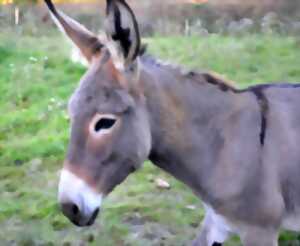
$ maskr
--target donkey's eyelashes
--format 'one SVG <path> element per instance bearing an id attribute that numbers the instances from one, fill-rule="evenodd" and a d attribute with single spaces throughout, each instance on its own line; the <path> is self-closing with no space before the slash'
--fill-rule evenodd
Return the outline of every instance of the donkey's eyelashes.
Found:
<path id="1" fill-rule="evenodd" d="M 95 125 L 95 131 L 98 132 L 102 130 L 106 130 L 112 128 L 116 122 L 116 119 L 108 118 L 102 118 L 98 120 Z"/>

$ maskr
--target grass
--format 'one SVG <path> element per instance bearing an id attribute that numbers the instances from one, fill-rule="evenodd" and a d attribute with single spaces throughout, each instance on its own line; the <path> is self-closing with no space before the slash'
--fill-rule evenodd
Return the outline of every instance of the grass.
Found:
<path id="1" fill-rule="evenodd" d="M 74 228 L 60 212 L 56 200 L 57 192 L 58 174 L 61 167 L 68 140 L 69 123 L 66 111 L 67 101 L 85 70 L 82 66 L 72 63 L 69 58 L 70 48 L 60 35 L 54 35 L 42 37 L 19 36 L 13 33 L 1 32 L 0 37 L 0 192 L 0 235 L 1 245 L 137 245 L 170 245 L 174 246 L 185 245 L 194 237 L 203 216 L 203 212 L 200 202 L 189 189 L 147 162 L 141 171 L 133 175 L 113 192 L 106 201 L 100 217 L 92 228 L 84 229 Z M 294 38 L 273 36 L 224 37 L 215 35 L 207 38 L 191 37 L 187 38 L 179 37 L 162 38 L 158 37 L 147 40 L 150 52 L 161 58 L 190 67 L 216 71 L 231 80 L 238 81 L 240 87 L 267 81 L 300 81 L 300 41 Z M 283 233 L 280 240 L 280 245 L 300 245 L 297 234 Z M 157 176 L 166 180 L 172 185 L 170 190 L 159 190 L 153 181 Z M 236 245 L 239 241 L 233 240 L 227 245 Z M 194 205 L 196 209 L 190 209 L 190 205 Z"/>

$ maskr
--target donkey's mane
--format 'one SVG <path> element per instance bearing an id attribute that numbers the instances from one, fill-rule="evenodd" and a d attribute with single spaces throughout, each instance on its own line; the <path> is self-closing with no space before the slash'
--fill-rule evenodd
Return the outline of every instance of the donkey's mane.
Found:
<path id="1" fill-rule="evenodd" d="M 195 70 L 187 69 L 182 66 L 173 63 L 160 60 L 155 58 L 147 52 L 147 44 L 142 43 L 138 52 L 141 60 L 144 64 L 149 65 L 160 67 L 170 70 L 176 74 L 178 74 L 184 78 L 188 78 L 191 80 L 196 82 L 199 81 L 205 82 L 216 85 L 222 90 L 225 91 L 231 90 L 232 91 L 236 91 L 238 90 L 233 81 L 228 80 L 224 78 L 219 74 L 215 72 L 211 72 L 207 71 L 201 72 Z M 98 37 L 104 44 L 108 42 L 104 33 L 98 35 Z"/>
<path id="2" fill-rule="evenodd" d="M 141 57 L 142 62 L 146 64 L 163 68 L 167 69 L 173 72 L 173 73 L 196 82 L 205 82 L 211 84 L 213 84 L 217 86 L 223 91 L 231 90 L 232 91 L 237 91 L 236 83 L 230 80 L 225 79 L 224 77 L 217 73 L 208 71 L 202 71 L 202 72 L 195 70 L 187 69 L 182 66 L 173 63 L 167 62 L 157 59 L 152 56 L 148 54 L 143 53 Z"/>

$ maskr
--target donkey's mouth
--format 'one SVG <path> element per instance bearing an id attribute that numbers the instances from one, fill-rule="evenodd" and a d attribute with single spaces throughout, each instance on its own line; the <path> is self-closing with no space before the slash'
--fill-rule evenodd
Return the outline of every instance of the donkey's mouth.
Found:
<path id="1" fill-rule="evenodd" d="M 92 226 L 94 223 L 99 213 L 99 208 L 97 209 L 96 210 L 93 214 L 89 221 L 88 220 L 87 226 Z"/>
<path id="2" fill-rule="evenodd" d="M 99 213 L 99 208 L 95 209 L 94 212 L 87 214 L 83 212 L 81 212 L 77 206 L 77 205 L 69 203 L 65 203 L 61 206 L 63 214 L 75 225 L 79 227 L 85 227 L 92 226 L 94 223 Z"/>
<path id="3" fill-rule="evenodd" d="M 94 224 L 97 217 L 99 213 L 99 209 L 95 210 L 90 219 L 86 221 L 86 219 L 84 218 L 69 218 L 71 222 L 75 225 L 79 227 L 88 227 L 93 225 Z"/>

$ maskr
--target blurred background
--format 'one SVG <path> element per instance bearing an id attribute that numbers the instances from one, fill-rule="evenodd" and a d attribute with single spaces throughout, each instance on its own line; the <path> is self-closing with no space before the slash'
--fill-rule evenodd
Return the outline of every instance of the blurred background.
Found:
<path id="1" fill-rule="evenodd" d="M 229 34 L 262 33 L 297 34 L 300 30 L 300 2 L 296 0 L 253 0 L 249 1 L 235 0 L 145 0 L 141 1 L 135 0 L 128 1 L 135 11 L 138 17 L 143 36 L 164 35 L 207 35 L 212 33 Z M 24 32 L 35 34 L 46 30 L 43 28 L 53 25 L 42 3 L 42 0 L 1 0 L 2 4 L 1 9 L 1 28 L 14 25 L 21 26 Z M 104 12 L 100 10 L 105 7 L 105 0 L 57 0 L 56 2 L 65 11 L 73 16 L 94 31 L 100 31 Z"/>
<path id="2" fill-rule="evenodd" d="M 87 229 L 79 229 L 70 224 L 60 213 L 57 203 L 57 184 L 60 170 L 68 142 L 69 120 L 66 110 L 67 101 L 86 69 L 79 54 L 55 27 L 42 1 L 32 0 L 0 0 L 0 228 L 0 245 L 118 245 L 166 245 L 173 246 L 186 245 L 192 240 L 203 217 L 202 205 L 189 189 L 147 162 L 142 170 L 131 176 L 108 197 L 95 226 Z M 137 15 L 143 37 L 143 42 L 148 43 L 148 52 L 158 58 L 191 68 L 214 71 L 228 79 L 236 82 L 236 86 L 240 88 L 263 82 L 300 82 L 300 0 L 294 0 L 144 0 L 128 1 Z M 105 1 L 95 0 L 56 0 L 57 6 L 69 15 L 97 33 L 102 31 Z M 284 232 L 280 238 L 280 245 L 300 245 L 300 234 Z M 226 245 L 240 245 L 238 239 L 234 238 Z"/>

